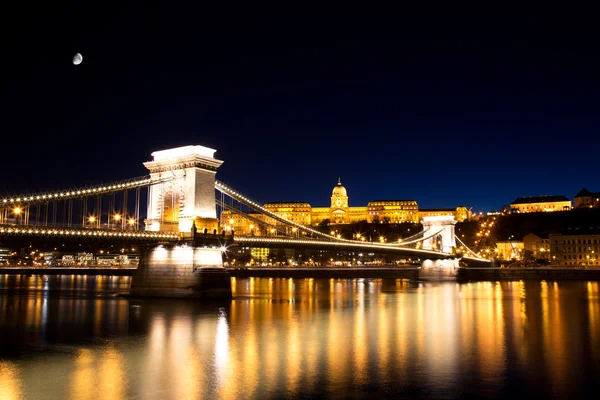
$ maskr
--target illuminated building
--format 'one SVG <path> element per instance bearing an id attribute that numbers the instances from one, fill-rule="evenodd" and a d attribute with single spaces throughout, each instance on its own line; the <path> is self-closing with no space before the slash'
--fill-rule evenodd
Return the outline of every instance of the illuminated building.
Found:
<path id="1" fill-rule="evenodd" d="M 508 240 L 510 241 L 500 241 L 496 242 L 496 247 L 498 258 L 505 260 L 518 259 L 520 256 L 520 254 L 524 247 L 524 241 Z"/>
<path id="2" fill-rule="evenodd" d="M 600 192 L 596 192 L 594 193 L 589 191 L 585 188 L 584 188 L 575 196 L 574 201 L 575 208 L 600 208 Z"/>
<path id="3" fill-rule="evenodd" d="M 265 262 L 267 262 L 269 258 L 270 250 L 269 248 L 264 248 L 252 247 L 250 251 L 251 256 L 254 261 Z"/>
<path id="4" fill-rule="evenodd" d="M 338 182 L 332 191 L 329 207 L 312 207 L 308 202 L 273 202 L 264 204 L 264 208 L 290 221 L 307 226 L 318 226 L 324 223 L 331 224 L 347 224 L 365 221 L 369 223 L 418 223 L 423 216 L 442 215 L 453 215 L 458 222 L 471 218 L 471 210 L 463 206 L 456 207 L 458 208 L 419 210 L 416 200 L 384 200 L 370 201 L 366 207 L 350 207 L 348 192 L 338 178 Z M 253 213 L 243 216 L 227 210 L 221 213 L 221 229 L 228 231 L 233 230 L 237 233 L 245 235 L 249 234 L 257 236 L 271 234 L 276 234 L 278 230 L 285 229 L 284 225 L 258 213 Z M 265 228 L 261 222 L 276 226 L 273 228 Z"/>
<path id="5" fill-rule="evenodd" d="M 7 248 L 0 248 L 0 264 L 6 264 L 9 262 L 10 256 L 10 250 Z"/>
<path id="6" fill-rule="evenodd" d="M 577 227 L 574 228 L 570 227 L 560 233 L 550 234 L 552 264 L 572 266 L 596 266 L 600 265 L 598 256 L 600 241 L 600 228 L 593 228 L 581 229 Z"/>
<path id="7" fill-rule="evenodd" d="M 417 202 L 413 200 L 378 200 L 369 202 L 367 206 L 368 213 L 367 217 L 367 221 L 371 223 L 375 222 L 386 223 L 394 223 L 411 222 L 415 223 L 419 222 L 419 214 Z"/>
<path id="8" fill-rule="evenodd" d="M 418 212 L 418 221 L 422 220 L 424 216 L 454 216 L 459 223 L 472 218 L 472 210 L 464 206 L 459 206 L 455 208 L 448 208 L 426 209 L 420 209 Z"/>
<path id="9" fill-rule="evenodd" d="M 523 237 L 524 249 L 532 251 L 533 255 L 536 259 L 545 259 L 549 260 L 551 256 L 550 253 L 550 240 L 548 235 L 538 235 L 534 233 L 529 233 Z"/>
<path id="10" fill-rule="evenodd" d="M 572 209 L 571 201 L 564 196 L 560 195 L 556 196 L 552 195 L 547 196 L 529 197 L 523 197 L 517 198 L 514 202 L 510 204 L 511 210 L 519 213 L 540 212 L 564 211 Z"/>
<path id="11" fill-rule="evenodd" d="M 304 225 L 311 226 L 311 208 L 310 204 L 303 202 L 288 202 L 284 203 L 265 203 L 263 207 L 281 217 L 293 222 Z"/>

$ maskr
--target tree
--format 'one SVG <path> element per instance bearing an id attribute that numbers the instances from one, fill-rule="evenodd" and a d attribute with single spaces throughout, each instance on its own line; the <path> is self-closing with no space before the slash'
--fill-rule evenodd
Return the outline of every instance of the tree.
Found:
<path id="1" fill-rule="evenodd" d="M 278 249 L 276 258 L 278 263 L 284 263 L 287 261 L 286 254 L 284 249 Z"/>
<path id="2" fill-rule="evenodd" d="M 520 259 L 514 261 L 508 264 L 509 267 L 518 268 L 523 268 L 532 267 L 536 266 L 536 260 L 533 251 L 525 249 L 523 249 L 520 254 Z"/>

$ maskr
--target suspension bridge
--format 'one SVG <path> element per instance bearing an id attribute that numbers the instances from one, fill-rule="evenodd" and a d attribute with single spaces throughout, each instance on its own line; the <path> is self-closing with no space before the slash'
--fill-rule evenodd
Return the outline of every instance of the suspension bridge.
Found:
<path id="1" fill-rule="evenodd" d="M 260 248 L 283 248 L 372 252 L 403 255 L 431 262 L 452 260 L 457 267 L 458 261 L 490 262 L 471 251 L 454 233 L 455 218 L 446 216 L 423 217 L 423 230 L 396 243 L 378 243 L 340 237 L 289 219 L 260 205 L 257 201 L 216 179 L 217 168 L 224 162 L 213 157 L 216 150 L 201 146 L 186 146 L 152 153 L 153 160 L 144 163 L 150 175 L 110 183 L 34 193 L 24 193 L 0 197 L 0 241 L 13 243 L 25 240 L 56 241 L 74 241 L 78 243 L 103 242 L 136 243 L 142 248 L 151 249 L 145 258 L 147 265 L 175 265 L 194 264 L 193 271 L 202 268 L 218 268 L 223 266 L 222 252 L 233 246 Z M 220 224 L 220 217 L 223 211 L 256 224 L 258 234 L 243 235 L 227 229 Z M 457 242 L 466 249 L 466 253 L 456 256 Z"/>

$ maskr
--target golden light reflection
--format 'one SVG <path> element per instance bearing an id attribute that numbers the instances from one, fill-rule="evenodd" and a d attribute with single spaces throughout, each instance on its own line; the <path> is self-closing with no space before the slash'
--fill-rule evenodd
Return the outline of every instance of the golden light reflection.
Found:
<path id="1" fill-rule="evenodd" d="M 389 317 L 387 312 L 386 301 L 387 296 L 382 293 L 377 306 L 381 311 L 377 317 L 378 327 L 376 331 L 377 339 L 377 351 L 379 356 L 378 358 L 377 369 L 381 380 L 384 381 L 389 371 L 389 362 L 390 354 L 385 347 L 389 347 L 390 339 L 390 329 L 388 322 Z"/>
<path id="2" fill-rule="evenodd" d="M 97 386 L 94 391 L 97 396 L 99 393 L 101 398 L 117 400 L 126 398 L 127 376 L 123 369 L 125 362 L 123 355 L 116 349 L 108 346 L 100 355 L 99 376 L 99 381 Z"/>
<path id="3" fill-rule="evenodd" d="M 109 341 L 103 345 L 77 349 L 74 357 L 62 355 L 68 378 L 66 386 L 61 380 L 60 390 L 73 399 L 174 398 L 265 398 L 312 397 L 315 392 L 331 397 L 351 391 L 375 381 L 401 388 L 418 386 L 440 389 L 448 393 L 459 393 L 466 381 L 483 389 L 503 386 L 509 372 L 522 374 L 524 378 L 541 377 L 551 383 L 551 390 L 562 396 L 574 385 L 581 385 L 580 369 L 572 368 L 582 358 L 581 349 L 588 349 L 594 363 L 600 351 L 600 299 L 598 282 L 569 282 L 537 281 L 442 283 L 357 279 L 236 279 L 238 298 L 217 307 L 196 302 L 143 302 L 136 318 L 131 305 L 123 310 L 120 303 L 95 303 L 92 309 L 86 299 L 61 299 L 51 302 L 49 313 L 61 324 L 89 321 L 91 332 L 101 331 L 106 336 L 107 321 L 120 320 L 122 313 L 129 312 L 129 329 L 137 328 L 143 335 L 123 345 Z M 33 387 L 23 378 L 32 379 L 26 365 L 0 361 L 0 399 L 21 399 Z M 23 309 L 27 313 L 11 320 L 15 326 L 43 325 L 44 299 L 33 296 L 14 300 L 14 307 Z M 65 369 L 56 368 L 51 374 L 65 374 Z M 573 331 L 579 325 L 583 330 Z"/>
<path id="4" fill-rule="evenodd" d="M 160 383 L 164 373 L 162 367 L 166 362 L 167 326 L 164 315 L 157 312 L 152 318 L 150 323 L 147 349 L 144 359 L 144 364 L 148 365 L 144 373 L 141 378 L 142 381 L 141 388 L 142 397 L 151 397 L 152 393 L 160 390 Z"/>
<path id="5" fill-rule="evenodd" d="M 351 346 L 353 358 L 353 379 L 356 384 L 364 384 L 367 380 L 368 370 L 367 372 L 368 349 L 368 332 L 365 313 L 364 294 L 364 281 L 359 279 L 359 280 L 355 282 L 357 286 L 356 301 L 354 309 L 353 340 Z"/>
<path id="6" fill-rule="evenodd" d="M 166 336 L 167 346 L 166 351 L 163 355 L 165 358 L 164 362 L 168 365 L 169 380 L 171 386 L 170 391 L 175 398 L 201 398 L 201 388 L 203 373 L 201 369 L 201 358 L 198 350 L 194 344 L 195 339 L 192 320 L 190 316 L 183 316 L 173 321 L 166 326 Z M 161 336 L 161 331 L 157 329 L 155 339 Z"/>
<path id="7" fill-rule="evenodd" d="M 260 359 L 257 346 L 249 345 L 242 346 L 244 364 L 244 368 L 238 368 L 238 372 L 243 373 L 241 377 L 235 377 L 240 380 L 240 384 L 245 388 L 245 391 L 249 396 L 254 393 L 259 382 L 259 378 L 258 378 L 261 366 Z M 256 325 L 251 321 L 245 321 L 244 329 L 246 338 L 243 344 L 250 343 L 258 343 L 256 331 Z M 234 311 L 233 306 L 232 308 L 232 314 Z"/>
<path id="8" fill-rule="evenodd" d="M 22 382 L 21 384 L 19 369 L 15 362 L 0 360 L 0 399 L 5 400 L 17 400 L 24 399 L 24 395 L 22 389 Z"/>
<path id="9" fill-rule="evenodd" d="M 589 338 L 592 348 L 594 354 L 600 354 L 600 286 L 599 282 L 587 282 L 586 288 L 587 290 L 588 314 L 589 326 Z"/>
<path id="10" fill-rule="evenodd" d="M 99 393 L 97 386 L 95 364 L 94 366 L 95 357 L 92 350 L 81 348 L 83 349 L 78 349 L 75 361 L 75 368 L 71 379 L 70 392 L 71 398 L 74 400 L 81 400 L 96 399 Z"/>
<path id="11" fill-rule="evenodd" d="M 214 358 L 215 372 L 217 380 L 217 389 L 222 398 L 231 398 L 235 392 L 236 385 L 230 378 L 235 375 L 237 369 L 233 362 L 231 362 L 229 343 L 229 328 L 225 314 L 222 310 L 219 314 L 217 322 L 214 349 Z"/>
<path id="12" fill-rule="evenodd" d="M 295 392 L 298 387 L 298 382 L 302 368 L 301 362 L 302 350 L 302 339 L 300 332 L 298 321 L 292 314 L 292 309 L 290 306 L 289 319 L 289 332 L 286 338 L 287 346 L 285 353 L 287 360 L 287 386 L 291 392 Z"/>

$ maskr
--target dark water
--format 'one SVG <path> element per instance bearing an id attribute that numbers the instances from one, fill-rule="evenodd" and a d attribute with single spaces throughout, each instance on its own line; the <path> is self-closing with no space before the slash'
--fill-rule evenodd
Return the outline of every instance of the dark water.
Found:
<path id="1" fill-rule="evenodd" d="M 597 398 L 600 382 L 600 286 L 598 282 L 534 282 L 424 283 L 396 280 L 234 279 L 235 300 L 212 304 L 175 300 L 132 300 L 115 295 L 128 291 L 130 277 L 33 277 L 0 275 L 0 399 L 181 399 L 362 398 Z"/>

